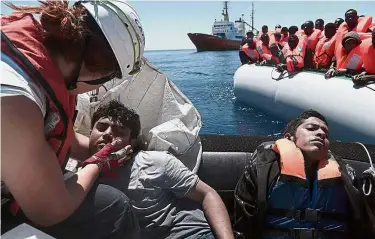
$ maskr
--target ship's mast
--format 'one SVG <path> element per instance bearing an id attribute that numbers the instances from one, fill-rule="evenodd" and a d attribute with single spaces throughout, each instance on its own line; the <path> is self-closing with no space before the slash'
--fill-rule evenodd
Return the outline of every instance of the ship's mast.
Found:
<path id="1" fill-rule="evenodd" d="M 229 21 L 228 6 L 228 1 L 224 1 L 224 5 L 222 14 L 224 17 L 224 21 Z"/>
<path id="2" fill-rule="evenodd" d="M 254 14 L 255 16 L 254 2 L 252 2 L 252 11 L 250 16 L 251 18 L 251 26 L 252 30 L 251 30 L 253 33 L 254 29 Z"/>

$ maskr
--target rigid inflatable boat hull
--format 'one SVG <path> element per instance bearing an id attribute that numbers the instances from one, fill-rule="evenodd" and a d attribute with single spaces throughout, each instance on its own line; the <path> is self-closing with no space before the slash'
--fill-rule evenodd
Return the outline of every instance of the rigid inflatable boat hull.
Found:
<path id="1" fill-rule="evenodd" d="M 330 138 L 348 142 L 358 141 L 375 144 L 375 84 L 364 87 L 356 87 L 349 78 L 341 77 L 337 77 L 327 80 L 322 73 L 308 72 L 302 72 L 285 76 L 285 78 L 276 80 L 280 75 L 273 67 L 267 66 L 243 65 L 236 72 L 234 76 L 234 90 L 237 100 L 250 106 L 258 108 L 278 117 L 285 120 L 293 119 L 306 109 L 313 109 L 319 111 L 327 118 L 331 134 Z"/>

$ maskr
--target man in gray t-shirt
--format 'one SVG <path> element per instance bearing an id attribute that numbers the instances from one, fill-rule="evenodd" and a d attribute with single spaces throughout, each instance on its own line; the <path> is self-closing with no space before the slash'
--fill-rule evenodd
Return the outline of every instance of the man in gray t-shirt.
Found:
<path id="1" fill-rule="evenodd" d="M 168 238 L 172 239 L 185 238 L 197 239 L 226 238 L 233 238 L 229 217 L 224 204 L 216 191 L 202 181 L 174 156 L 166 152 L 148 151 L 137 151 L 125 165 L 117 171 L 119 178 L 113 179 L 100 179 L 104 183 L 109 184 L 126 193 L 130 200 L 137 217 L 141 230 L 141 238 Z M 129 145 L 132 139 L 136 139 L 140 131 L 139 116 L 119 102 L 112 101 L 102 106 L 94 113 L 92 120 L 92 132 L 90 136 L 90 148 L 92 154 L 114 140 L 121 140 L 125 145 Z"/>

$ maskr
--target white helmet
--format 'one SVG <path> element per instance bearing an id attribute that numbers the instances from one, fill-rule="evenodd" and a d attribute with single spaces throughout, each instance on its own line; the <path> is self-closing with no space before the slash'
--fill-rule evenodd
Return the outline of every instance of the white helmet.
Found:
<path id="1" fill-rule="evenodd" d="M 144 33 L 138 16 L 135 11 L 129 4 L 122 0 L 114 0 L 110 1 L 106 0 L 93 0 L 89 1 L 82 1 L 80 2 L 95 20 L 102 31 L 113 51 L 118 62 L 123 77 L 125 77 L 129 74 L 133 74 L 139 71 L 141 66 L 141 60 L 144 52 L 145 40 Z"/>

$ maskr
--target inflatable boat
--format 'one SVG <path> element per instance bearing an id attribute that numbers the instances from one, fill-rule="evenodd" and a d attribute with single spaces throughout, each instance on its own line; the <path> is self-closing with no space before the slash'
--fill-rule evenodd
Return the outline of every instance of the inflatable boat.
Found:
<path id="1" fill-rule="evenodd" d="M 222 198 L 232 219 L 234 219 L 234 189 L 239 179 L 244 171 L 245 165 L 258 145 L 267 141 L 272 141 L 277 139 L 273 137 L 251 136 L 215 135 L 200 135 L 203 149 L 202 160 L 197 173 L 200 178 L 216 190 Z M 359 177 L 362 172 L 370 167 L 368 155 L 361 145 L 354 143 L 331 142 L 331 151 L 342 158 L 354 168 Z M 33 228 L 28 225 L 23 224 L 1 236 L 6 239 L 22 238 L 51 239 L 53 238 Z M 3 214 L 1 223 L 2 225 L 2 233 L 6 232 L 7 223 L 12 219 Z M 366 145 L 371 157 L 375 164 L 375 145 Z"/>
<path id="2" fill-rule="evenodd" d="M 351 142 L 358 141 L 373 144 L 375 144 L 375 84 L 366 85 L 361 87 L 355 86 L 349 77 L 336 77 L 326 80 L 323 72 L 303 71 L 296 73 L 279 73 L 273 66 L 262 66 L 251 64 L 253 65 L 243 65 L 235 72 L 234 79 L 234 92 L 237 100 L 242 103 L 257 108 L 282 119 L 289 120 L 294 118 L 304 111 L 310 109 L 316 110 L 324 115 L 328 121 L 331 135 L 331 139 L 335 139 L 347 142 Z"/>
<path id="3" fill-rule="evenodd" d="M 219 193 L 225 203 L 233 223 L 234 215 L 234 189 L 244 170 L 245 165 L 258 145 L 264 142 L 277 140 L 273 137 L 257 136 L 209 135 L 198 134 L 202 125 L 200 114 L 188 98 L 161 72 L 144 59 L 144 64 L 141 72 L 132 79 L 126 79 L 109 82 L 97 92 L 92 92 L 78 96 L 77 111 L 77 118 L 73 128 L 78 132 L 88 135 L 91 123 L 92 115 L 99 105 L 112 99 L 116 99 L 133 108 L 140 114 L 142 123 L 142 130 L 141 134 L 146 141 L 147 150 L 168 151 L 181 160 L 185 165 Z M 370 167 L 369 158 L 375 159 L 375 144 L 366 146 L 370 153 L 370 158 L 360 144 L 337 142 L 331 140 L 331 149 L 336 155 L 340 156 L 354 168 L 359 176 Z M 26 224 L 18 225 L 5 209 L 7 207 L 2 207 L 1 230 L 2 238 L 8 239 L 21 238 L 50 239 L 53 238 Z M 250 66 L 244 66 L 235 76 L 242 76 L 243 83 L 247 80 L 244 76 Z M 67 165 L 64 175 L 65 179 L 70 177 L 73 173 Z M 363 126 L 363 122 L 370 119 L 363 116 L 357 125 Z M 259 101 L 263 99 L 266 104 L 271 105 L 271 100 L 263 96 Z M 369 108 L 371 105 L 368 100 L 362 103 Z M 277 91 L 277 87 L 270 84 L 273 90 L 270 94 Z M 366 112 L 373 115 L 374 106 Z M 261 67 L 266 71 L 270 72 L 270 68 Z M 327 97 L 326 101 L 329 103 L 331 99 Z M 333 91 L 332 97 L 338 91 Z M 359 100 L 355 97 L 352 101 Z M 263 85 L 259 84 L 258 89 Z M 295 88 L 293 92 L 298 92 Z M 291 79 L 282 79 L 286 81 Z"/>

